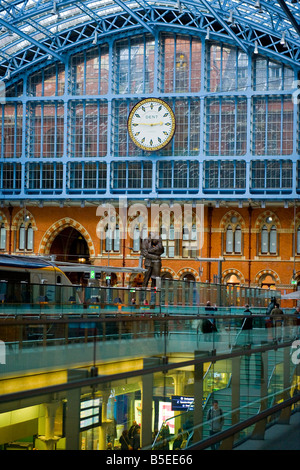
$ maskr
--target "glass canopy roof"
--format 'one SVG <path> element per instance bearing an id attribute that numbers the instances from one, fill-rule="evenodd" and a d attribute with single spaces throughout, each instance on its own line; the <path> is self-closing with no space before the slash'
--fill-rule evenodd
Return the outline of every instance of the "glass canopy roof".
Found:
<path id="1" fill-rule="evenodd" d="M 58 61 L 65 63 L 69 55 L 76 51 L 104 41 L 108 37 L 119 32 L 126 34 L 145 32 L 155 35 L 163 29 L 201 34 L 209 34 L 211 39 L 223 40 L 236 45 L 246 52 L 250 52 L 257 48 L 259 52 L 272 56 L 295 66 L 300 66 L 300 4 L 295 0 L 184 0 L 139 0 L 135 1 L 125 0 L 85 0 L 79 1 L 67 0 L 0 0 L 0 80 L 13 81 L 27 69 L 46 61 Z"/>

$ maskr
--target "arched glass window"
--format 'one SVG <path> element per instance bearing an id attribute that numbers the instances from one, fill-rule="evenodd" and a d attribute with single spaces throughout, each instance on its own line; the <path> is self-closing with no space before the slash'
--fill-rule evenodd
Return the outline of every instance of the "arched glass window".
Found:
<path id="1" fill-rule="evenodd" d="M 297 237 L 296 240 L 296 253 L 299 254 L 300 254 L 300 225 L 299 225 L 297 230 L 296 237 Z"/>
<path id="2" fill-rule="evenodd" d="M 113 250 L 116 251 L 120 251 L 120 232 L 119 225 L 117 224 L 114 230 L 113 246 Z"/>
<path id="3" fill-rule="evenodd" d="M 112 249 L 112 232 L 111 228 L 107 225 L 106 229 L 105 230 L 105 250 L 106 252 L 110 252 Z"/>
<path id="4" fill-rule="evenodd" d="M 197 229 L 195 224 L 192 225 L 191 240 L 196 241 L 197 239 Z"/>
<path id="5" fill-rule="evenodd" d="M 22 223 L 19 229 L 19 250 L 25 250 L 25 225 L 23 224 Z"/>
<path id="6" fill-rule="evenodd" d="M 227 228 L 226 233 L 226 253 L 232 253 L 233 249 L 233 231 L 231 226 L 230 224 Z"/>
<path id="7" fill-rule="evenodd" d="M 116 251 L 120 251 L 120 234 L 119 225 L 117 224 L 114 229 L 107 225 L 105 231 L 105 251 L 107 252 Z"/>
<path id="8" fill-rule="evenodd" d="M 195 224 L 192 225 L 191 234 L 191 252 L 190 254 L 191 258 L 195 258 L 197 255 L 197 229 Z"/>
<path id="9" fill-rule="evenodd" d="M 5 250 L 6 248 L 6 231 L 5 226 L 2 222 L 0 230 L 0 248 L 1 250 Z"/>
<path id="10" fill-rule="evenodd" d="M 147 227 L 145 225 L 142 227 L 141 234 L 142 232 L 141 239 L 144 240 L 147 238 L 148 232 Z"/>
<path id="11" fill-rule="evenodd" d="M 174 258 L 175 254 L 175 244 L 174 242 L 175 238 L 175 234 L 174 225 L 172 224 L 168 228 L 162 225 L 161 228 L 161 236 L 164 248 L 164 252 L 162 255 L 162 257 Z"/>
<path id="12" fill-rule="evenodd" d="M 270 239 L 270 253 L 272 254 L 276 254 L 277 252 L 277 231 L 275 226 L 273 225 L 271 228 L 269 237 Z"/>
<path id="13" fill-rule="evenodd" d="M 25 215 L 25 221 L 20 224 L 19 230 L 18 245 L 18 249 L 23 251 L 33 251 L 34 247 L 34 231 L 32 226 L 30 222 L 29 223 L 30 219 L 29 215 Z"/>
<path id="14" fill-rule="evenodd" d="M 164 253 L 160 256 L 163 257 L 167 257 L 168 249 L 167 231 L 165 226 L 162 225 L 160 231 L 160 236 L 161 234 L 162 241 L 164 248 Z"/>
<path id="15" fill-rule="evenodd" d="M 234 225 L 228 225 L 226 229 L 226 234 L 225 247 L 226 253 L 231 253 L 240 254 L 242 251 L 242 231 L 240 225 L 235 225 L 237 221 L 237 217 L 233 216 L 235 217 L 232 217 L 231 221 Z"/>
<path id="16" fill-rule="evenodd" d="M 27 227 L 26 236 L 26 249 L 32 251 L 33 249 L 33 229 L 31 224 Z"/>
<path id="17" fill-rule="evenodd" d="M 242 251 L 242 234 L 241 227 L 238 225 L 237 224 L 235 231 L 235 238 L 234 243 L 235 241 L 234 248 L 235 253 L 241 253 Z"/>
<path id="18" fill-rule="evenodd" d="M 267 227 L 265 225 L 262 227 L 261 234 L 261 252 L 262 254 L 266 254 L 268 253 L 269 243 L 269 235 Z"/>
<path id="19" fill-rule="evenodd" d="M 269 226 L 269 227 L 265 225 L 262 227 L 261 234 L 261 254 L 271 254 L 273 255 L 277 253 L 277 229 L 275 225 Z"/>
<path id="20" fill-rule="evenodd" d="M 133 238 L 133 250 L 134 252 L 138 252 L 140 249 L 140 230 L 138 225 L 136 225 L 134 229 Z"/>
<path id="21" fill-rule="evenodd" d="M 174 226 L 175 225 L 171 224 L 169 230 L 168 250 L 168 257 L 170 258 L 174 258 L 175 254 L 175 231 Z"/>
<path id="22" fill-rule="evenodd" d="M 186 225 L 183 226 L 182 239 L 182 257 L 186 257 L 185 258 L 189 256 L 190 235 L 190 231 L 188 226 Z"/>

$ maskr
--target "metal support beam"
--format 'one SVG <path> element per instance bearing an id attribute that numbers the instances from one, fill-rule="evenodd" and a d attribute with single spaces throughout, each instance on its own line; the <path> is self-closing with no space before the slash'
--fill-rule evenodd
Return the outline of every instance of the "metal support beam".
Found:
<path id="1" fill-rule="evenodd" d="M 26 40 L 30 43 L 41 49 L 48 54 L 52 55 L 55 58 L 60 61 L 64 63 L 64 61 L 63 56 L 62 56 L 58 54 L 54 51 L 50 49 L 42 43 L 41 43 L 30 36 L 24 33 L 19 29 L 15 27 L 6 21 L 2 19 L 0 19 L 0 25 L 4 26 L 5 27 L 22 38 Z"/>
<path id="2" fill-rule="evenodd" d="M 219 258 L 196 258 L 197 261 L 215 262 L 218 262 L 218 283 L 221 284 L 222 276 L 222 264 L 225 260 L 224 256 Z"/>
<path id="3" fill-rule="evenodd" d="M 300 26 L 296 19 L 286 4 L 285 0 L 278 0 L 278 2 L 284 11 L 290 21 L 299 35 L 300 37 Z"/>
<path id="4" fill-rule="evenodd" d="M 200 4 L 201 2 L 217 20 L 223 27 L 226 31 L 246 54 L 250 53 L 249 52 L 248 48 L 240 40 L 237 36 L 226 23 L 216 12 L 212 6 L 205 0 L 200 0 Z"/>
<path id="5" fill-rule="evenodd" d="M 126 5 L 123 1 L 119 0 L 114 0 L 114 2 L 120 6 L 122 8 L 136 20 L 142 26 L 149 32 L 154 36 L 154 32 L 152 28 L 146 23 L 142 20 L 138 14 L 134 13 L 134 11 L 126 6 Z"/>

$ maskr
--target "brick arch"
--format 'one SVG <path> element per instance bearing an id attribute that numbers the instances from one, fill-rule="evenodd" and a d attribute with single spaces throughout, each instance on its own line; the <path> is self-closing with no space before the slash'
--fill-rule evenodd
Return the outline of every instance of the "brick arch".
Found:
<path id="1" fill-rule="evenodd" d="M 220 228 L 224 229 L 227 225 L 231 223 L 231 219 L 234 215 L 238 219 L 237 224 L 240 225 L 241 229 L 244 229 L 245 227 L 245 223 L 244 219 L 239 212 L 232 210 L 231 210 L 225 214 L 222 218 L 220 222 Z"/>
<path id="2" fill-rule="evenodd" d="M 265 269 L 258 272 L 255 277 L 255 283 L 258 284 L 259 284 L 262 279 L 268 275 L 273 276 L 276 282 L 276 283 L 280 284 L 280 278 L 278 274 L 274 271 L 269 269 Z"/>
<path id="3" fill-rule="evenodd" d="M 295 278 L 297 281 L 298 282 L 300 282 L 300 271 L 296 271 L 295 276 L 296 277 L 291 277 L 291 280 Z"/>
<path id="4" fill-rule="evenodd" d="M 125 284 L 129 284 L 131 276 L 131 273 L 125 273 L 124 280 Z"/>
<path id="5" fill-rule="evenodd" d="M 37 230 L 37 226 L 33 215 L 26 209 L 21 209 L 14 217 L 12 223 L 12 230 L 18 230 L 20 226 L 24 221 L 25 216 L 27 216 L 29 217 L 28 224 L 31 224 L 33 230 Z"/>
<path id="6" fill-rule="evenodd" d="M 8 229 L 9 227 L 8 219 L 7 218 L 4 212 L 0 210 L 0 227 L 2 223 L 3 224 L 4 224 L 5 229 Z"/>
<path id="7" fill-rule="evenodd" d="M 297 228 L 300 224 L 300 213 L 299 211 L 296 215 L 295 219 L 294 221 L 294 217 L 291 224 L 291 228 L 294 229 L 295 224 Z"/>
<path id="8" fill-rule="evenodd" d="M 54 240 L 59 233 L 66 228 L 71 227 L 75 228 L 85 239 L 87 243 L 89 250 L 91 258 L 95 256 L 95 249 L 94 244 L 91 237 L 87 231 L 80 223 L 75 220 L 71 218 L 65 218 L 61 219 L 53 224 L 46 232 L 43 237 L 40 244 L 39 251 L 42 254 L 49 254 L 51 246 Z"/>
<path id="9" fill-rule="evenodd" d="M 191 268 L 181 268 L 177 273 L 177 274 L 176 278 L 178 279 L 182 278 L 184 274 L 190 274 L 194 275 L 196 282 L 200 282 L 200 279 L 199 275 L 195 269 Z"/>
<path id="10" fill-rule="evenodd" d="M 265 211 L 257 217 L 256 222 L 255 220 L 254 228 L 258 230 L 259 229 L 260 229 L 265 222 L 265 219 L 269 216 L 271 216 L 273 220 L 272 221 L 272 225 L 275 225 L 276 229 L 280 229 L 281 227 L 280 221 L 277 215 L 271 211 L 270 210 L 266 210 L 268 211 Z"/>
<path id="11" fill-rule="evenodd" d="M 166 273 L 172 274 L 171 275 L 173 279 L 177 279 L 177 277 L 176 272 L 172 269 L 168 267 L 162 267 L 161 270 L 161 275 L 165 274 Z"/>
<path id="12" fill-rule="evenodd" d="M 224 283 L 227 276 L 229 276 L 233 274 L 239 278 L 241 284 L 245 284 L 245 280 L 244 276 L 241 271 L 240 271 L 236 269 L 226 269 L 222 274 L 222 283 Z"/>

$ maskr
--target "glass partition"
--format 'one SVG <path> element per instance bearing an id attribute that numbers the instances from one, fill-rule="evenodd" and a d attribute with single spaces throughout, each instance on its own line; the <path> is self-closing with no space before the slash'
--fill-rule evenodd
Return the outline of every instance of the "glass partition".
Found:
<path id="1" fill-rule="evenodd" d="M 157 284 L 157 288 L 123 287 L 116 287 L 101 285 L 95 281 L 93 285 L 86 286 L 80 285 L 69 285 L 33 284 L 26 282 L 6 281 L 0 280 L 0 291 L 1 311 L 14 314 L 31 313 L 41 311 L 49 313 L 83 313 L 86 308 L 89 312 L 98 313 L 108 311 L 114 312 L 121 311 L 136 313 L 140 312 L 165 313 L 185 313 L 190 314 L 201 313 L 209 301 L 215 311 L 222 312 L 244 308 L 247 304 L 256 309 L 266 309 L 273 297 L 280 298 L 280 292 L 257 288 L 250 288 L 217 284 L 210 284 L 187 281 L 176 281 L 168 279 L 160 279 Z"/>
<path id="2" fill-rule="evenodd" d="M 218 424 L 218 415 L 211 412 L 215 400 L 222 411 L 222 425 L 219 431 L 223 431 L 254 416 L 293 395 L 299 384 L 299 377 L 295 372 L 295 367 L 290 360 L 288 348 L 267 349 L 262 352 L 253 351 L 248 357 L 243 349 L 231 357 L 220 359 L 216 355 L 211 362 L 204 351 L 196 351 L 188 357 L 184 355 L 173 356 L 172 360 L 166 361 L 163 356 L 153 356 L 135 361 L 131 366 L 129 360 L 120 364 L 89 363 L 86 367 L 80 367 L 74 362 L 65 372 L 63 383 L 62 375 L 57 383 L 49 384 L 50 370 L 44 370 L 39 379 L 39 383 L 34 382 L 36 374 L 27 373 L 22 392 L 0 397 L 0 409 L 1 449 L 24 448 L 46 450 L 74 450 L 75 441 L 79 450 L 124 450 L 126 445 L 135 449 L 180 451 L 210 437 L 214 421 Z M 236 444 L 255 431 L 255 424 L 234 435 Z M 287 384 L 284 377 L 286 367 L 292 372 L 291 378 Z M 11 439 L 11 422 L 15 423 L 14 436 L 20 435 L 18 439 Z M 278 419 L 277 413 L 268 420 L 270 424 Z M 4 375 L 3 384 L 10 386 L 9 378 Z M 45 374 L 44 390 L 40 388 Z M 268 380 L 262 381 L 262 376 Z"/>

